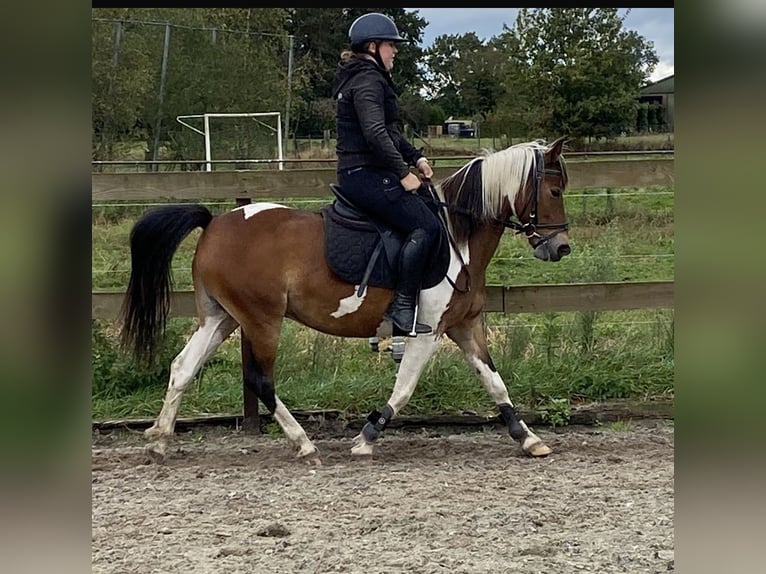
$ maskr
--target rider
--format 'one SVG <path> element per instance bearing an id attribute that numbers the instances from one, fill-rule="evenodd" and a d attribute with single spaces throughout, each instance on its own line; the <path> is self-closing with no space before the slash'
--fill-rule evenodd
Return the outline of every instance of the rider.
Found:
<path id="1" fill-rule="evenodd" d="M 352 202 L 373 217 L 404 235 L 406 239 L 400 256 L 396 292 L 384 316 L 403 332 L 428 333 L 432 331 L 431 326 L 416 322 L 416 304 L 425 268 L 439 236 L 440 226 L 438 218 L 415 193 L 421 185 L 420 178 L 409 170 L 409 166 L 416 166 L 425 178 L 431 178 L 433 173 L 427 159 L 401 135 L 399 107 L 397 99 L 399 91 L 390 75 L 398 43 L 403 41 L 394 22 L 382 13 L 368 13 L 356 19 L 349 28 L 350 51 L 343 51 L 333 84 L 332 95 L 337 103 L 336 119 L 337 135 L 337 172 L 339 185 Z"/>

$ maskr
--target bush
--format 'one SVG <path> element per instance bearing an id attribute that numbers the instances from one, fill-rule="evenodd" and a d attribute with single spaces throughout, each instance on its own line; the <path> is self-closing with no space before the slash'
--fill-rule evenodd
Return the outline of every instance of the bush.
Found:
<path id="1" fill-rule="evenodd" d="M 169 324 L 164 341 L 160 345 L 155 361 L 150 365 L 137 362 L 131 355 L 120 348 L 118 334 L 112 325 L 104 321 L 93 321 L 92 330 L 92 397 L 104 399 L 125 397 L 146 388 L 166 385 L 169 377 L 171 362 L 180 351 L 185 341 L 186 325 Z"/>

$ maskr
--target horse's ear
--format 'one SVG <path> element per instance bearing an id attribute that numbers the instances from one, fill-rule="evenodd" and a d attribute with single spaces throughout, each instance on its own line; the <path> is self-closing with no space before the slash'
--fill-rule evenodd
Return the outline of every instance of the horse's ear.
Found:
<path id="1" fill-rule="evenodd" d="M 568 140 L 568 136 L 562 136 L 555 140 L 549 147 L 547 154 L 548 156 L 547 160 L 550 164 L 558 160 L 562 153 L 563 147 Z"/>

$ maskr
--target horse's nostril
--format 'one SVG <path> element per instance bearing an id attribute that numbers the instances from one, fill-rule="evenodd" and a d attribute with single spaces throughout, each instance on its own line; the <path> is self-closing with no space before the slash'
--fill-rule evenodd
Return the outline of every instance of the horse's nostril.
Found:
<path id="1" fill-rule="evenodd" d="M 570 254 L 571 253 L 571 249 L 569 245 L 567 244 L 563 244 L 558 247 L 558 255 L 560 258 Z"/>

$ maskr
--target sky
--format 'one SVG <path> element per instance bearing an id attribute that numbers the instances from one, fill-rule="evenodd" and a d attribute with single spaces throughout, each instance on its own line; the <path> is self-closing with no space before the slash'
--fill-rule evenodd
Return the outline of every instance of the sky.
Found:
<path id="1" fill-rule="evenodd" d="M 482 40 L 487 40 L 502 33 L 504 23 L 509 29 L 514 27 L 518 8 L 409 8 L 406 10 L 416 10 L 428 23 L 424 31 L 422 47 L 429 47 L 437 36 L 448 34 L 457 35 L 473 32 Z M 649 79 L 653 82 L 674 73 L 674 8 L 639 8 L 625 9 L 618 9 L 619 14 L 625 18 L 623 24 L 626 29 L 633 30 L 653 43 L 659 62 Z"/>

